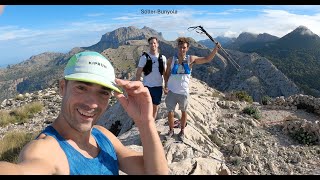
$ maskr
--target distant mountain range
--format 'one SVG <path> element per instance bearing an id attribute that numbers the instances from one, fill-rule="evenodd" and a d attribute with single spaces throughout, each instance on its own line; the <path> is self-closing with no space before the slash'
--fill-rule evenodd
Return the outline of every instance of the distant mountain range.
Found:
<path id="1" fill-rule="evenodd" d="M 253 42 L 243 43 L 240 47 L 236 49 L 242 52 L 250 53 L 255 52 L 267 58 L 280 70 L 287 76 L 297 84 L 305 93 L 316 97 L 320 97 L 320 78 L 318 78 L 320 73 L 320 37 L 304 26 L 299 26 L 294 30 L 281 38 L 263 42 Z M 231 44 L 228 48 L 236 47 Z"/>
<path id="2" fill-rule="evenodd" d="M 243 32 L 236 38 L 225 37 L 221 36 L 217 36 L 214 40 L 218 41 L 223 47 L 228 49 L 239 50 L 242 45 L 251 44 L 249 43 L 254 43 L 255 45 L 260 43 L 269 42 L 279 39 L 278 37 L 271 35 L 267 33 L 260 34 L 256 34 L 248 32 Z M 197 42 L 209 48 L 214 48 L 215 44 L 209 39 L 205 39 L 207 40 L 201 40 Z"/>
<path id="3" fill-rule="evenodd" d="M 267 58 L 280 70 L 300 87 L 305 93 L 316 97 L 320 97 L 320 79 L 316 77 L 320 74 L 320 37 L 312 32 L 312 31 L 305 26 L 300 26 L 291 32 L 280 38 L 266 33 L 260 34 L 255 34 L 248 32 L 243 32 L 235 39 L 230 40 L 230 38 L 222 37 L 219 41 L 217 36 L 216 40 L 222 44 L 224 48 L 241 51 L 242 52 L 251 53 L 255 52 L 262 56 Z M 208 47 L 211 41 L 211 40 L 204 40 L 198 42 Z M 214 47 L 212 42 L 210 48 Z"/>
<path id="4" fill-rule="evenodd" d="M 62 73 L 67 60 L 74 54 L 81 51 L 90 50 L 98 51 L 109 59 L 115 67 L 117 77 L 131 79 L 135 74 L 138 59 L 142 52 L 148 50 L 148 46 L 146 39 L 151 36 L 157 36 L 160 41 L 160 52 L 169 58 L 176 53 L 175 42 L 171 41 L 166 41 L 159 32 L 146 26 L 141 29 L 131 26 L 116 29 L 103 35 L 98 43 L 88 47 L 75 47 L 66 54 L 61 53 L 47 52 L 34 56 L 27 60 L 4 69 L 0 69 L 0 92 L 1 90 L 0 100 L 5 98 L 14 97 L 15 94 L 38 90 L 48 87 L 62 77 Z M 248 92 L 256 101 L 260 101 L 261 97 L 266 96 L 276 97 L 279 96 L 288 96 L 293 94 L 302 93 L 299 88 L 295 83 L 295 79 L 289 78 L 277 68 L 277 63 L 273 64 L 274 60 L 259 51 L 251 51 L 250 48 L 243 50 L 243 47 L 256 47 L 258 46 L 248 46 L 253 43 L 261 44 L 259 47 L 270 47 L 269 51 L 273 50 L 270 46 L 278 47 L 281 43 L 272 44 L 276 42 L 288 42 L 292 43 L 294 37 L 288 37 L 279 38 L 265 33 L 257 35 L 249 33 L 242 33 L 237 39 L 219 37 L 217 40 L 230 49 L 224 48 L 241 67 L 240 71 L 236 71 L 230 63 L 227 56 L 220 52 L 210 63 L 194 66 L 192 73 L 193 76 L 208 83 L 211 86 L 221 91 L 235 91 L 244 90 Z M 205 45 L 205 41 L 197 42 L 191 38 L 191 46 L 188 53 L 200 56 L 206 56 L 212 49 L 209 41 Z M 287 66 L 291 66 L 290 62 Z M 302 41 L 300 39 L 295 41 Z"/>
<path id="5" fill-rule="evenodd" d="M 234 42 L 235 42 L 236 38 L 225 37 L 221 36 L 217 36 L 217 37 L 213 39 L 217 41 L 224 47 L 225 47 Z M 210 49 L 214 48 L 215 46 L 215 44 L 209 39 L 205 39 L 207 40 L 202 40 L 198 41 L 198 43 L 203 45 L 209 48 Z"/>

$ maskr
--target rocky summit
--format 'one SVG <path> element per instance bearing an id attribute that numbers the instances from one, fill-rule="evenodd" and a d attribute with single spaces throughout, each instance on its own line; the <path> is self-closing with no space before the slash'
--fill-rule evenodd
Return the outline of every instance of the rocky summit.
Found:
<path id="1" fill-rule="evenodd" d="M 319 116 L 320 112 L 320 99 L 310 96 L 297 94 L 286 98 L 282 97 L 273 98 L 264 105 L 256 102 L 251 103 L 233 100 L 228 100 L 227 95 L 210 87 L 206 83 L 191 77 L 190 98 L 188 112 L 188 124 L 185 129 L 185 142 L 178 141 L 177 135 L 180 130 L 178 126 L 174 129 L 175 133 L 173 137 L 167 140 L 165 138 L 168 131 L 167 113 L 164 101 L 165 94 L 162 99 L 156 120 L 156 126 L 163 144 L 171 174 L 176 175 L 306 175 L 315 174 L 320 175 L 320 148 L 319 144 L 320 132 Z M 50 88 L 19 95 L 19 98 L 6 99 L 1 102 L 0 106 L 2 111 L 7 111 L 35 101 L 43 102 L 44 106 L 43 110 L 31 119 L 28 123 L 20 124 L 12 124 L 0 128 L 0 138 L 4 137 L 6 133 L 15 130 L 32 132 L 41 130 L 56 118 L 60 110 L 61 98 L 58 93 L 57 85 Z M 97 124 L 102 125 L 118 136 L 124 145 L 138 151 L 143 151 L 138 129 L 116 100 L 112 99 L 110 107 L 99 120 Z M 312 135 L 314 144 L 304 144 L 293 138 L 292 134 L 298 135 L 301 131 L 306 135 Z M 262 118 L 256 119 L 242 111 L 248 106 L 257 108 Z M 175 116 L 178 120 L 181 114 L 176 108 Z"/>

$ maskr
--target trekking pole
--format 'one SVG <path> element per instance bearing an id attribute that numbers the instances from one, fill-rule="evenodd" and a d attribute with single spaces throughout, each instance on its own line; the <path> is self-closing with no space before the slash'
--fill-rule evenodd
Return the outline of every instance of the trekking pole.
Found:
<path id="1" fill-rule="evenodd" d="M 189 29 L 196 30 L 196 32 L 202 34 L 200 33 L 205 33 L 209 38 L 212 41 L 217 45 L 219 43 L 213 39 L 211 35 L 207 33 L 205 29 L 201 26 L 194 26 L 192 27 L 187 28 Z M 223 49 L 221 45 L 220 48 L 222 51 L 227 57 L 227 58 L 230 62 L 237 70 L 238 72 L 241 67 L 239 66 L 241 65 L 238 65 L 234 59 L 226 52 L 224 48 Z M 198 31 L 200 30 L 201 32 Z"/>

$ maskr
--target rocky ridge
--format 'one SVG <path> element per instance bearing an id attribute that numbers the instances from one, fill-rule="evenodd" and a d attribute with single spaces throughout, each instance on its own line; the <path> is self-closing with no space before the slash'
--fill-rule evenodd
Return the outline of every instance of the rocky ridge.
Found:
<path id="1" fill-rule="evenodd" d="M 54 53 L 48 52 L 33 56 L 29 59 L 23 62 L 0 71 L 0 89 L 3 93 L 0 94 L 0 101 L 14 96 L 18 94 L 47 88 L 56 80 L 60 78 L 63 72 L 64 67 L 70 57 L 75 53 L 86 50 L 92 50 L 97 51 L 109 59 L 114 66 L 118 78 L 123 78 L 130 79 L 135 74 L 138 61 L 143 51 L 148 51 L 147 38 L 151 36 L 157 36 L 160 41 L 160 52 L 168 58 L 176 54 L 176 42 L 172 41 L 166 41 L 162 36 L 162 34 L 148 27 L 144 27 L 140 29 L 133 26 L 128 27 L 122 27 L 103 35 L 98 43 L 88 47 L 77 47 L 66 53 Z M 262 96 L 267 95 L 271 97 L 283 96 L 287 97 L 293 94 L 300 92 L 299 88 L 273 65 L 268 59 L 262 57 L 255 53 L 242 53 L 232 50 L 226 50 L 241 67 L 239 71 L 235 71 L 228 58 L 219 52 L 211 62 L 195 66 L 192 71 L 192 75 L 198 79 L 207 82 L 209 86 L 213 87 L 220 91 L 234 91 L 245 90 L 253 97 L 255 101 L 259 101 Z M 194 39 L 190 38 L 190 42 L 191 46 L 188 53 L 198 56 L 207 56 L 211 50 L 195 41 Z"/>
<path id="2" fill-rule="evenodd" d="M 273 99 L 265 106 L 255 102 L 251 104 L 261 111 L 262 118 L 257 120 L 241 111 L 250 104 L 243 102 L 226 100 L 224 94 L 210 87 L 205 83 L 192 77 L 190 91 L 190 100 L 188 112 L 188 125 L 185 130 L 185 142 L 181 143 L 177 141 L 178 128 L 175 129 L 175 134 L 172 139 L 165 141 L 165 136 L 168 130 L 165 103 L 161 102 L 156 122 L 157 129 L 164 146 L 171 174 L 183 175 L 188 174 L 194 175 L 199 174 L 227 174 L 231 175 L 250 174 L 320 174 L 320 149 L 319 144 L 311 145 L 300 144 L 289 136 L 288 132 L 306 125 L 319 139 L 320 127 L 319 123 L 320 99 L 304 95 L 295 95 L 287 98 L 281 97 Z M 59 96 L 57 86 L 40 91 L 23 94 L 23 100 L 9 99 L 4 100 L 0 105 L 1 110 L 8 110 L 35 101 L 42 101 L 45 108 L 28 123 L 22 124 L 15 124 L 0 128 L 0 136 L 3 137 L 6 132 L 14 130 L 34 132 L 42 129 L 54 120 L 60 110 L 61 97 Z M 116 134 L 123 143 L 130 148 L 142 151 L 141 143 L 137 129 L 132 121 L 123 110 L 120 104 L 115 101 L 98 122 Z M 181 115 L 177 109 L 175 117 Z"/>

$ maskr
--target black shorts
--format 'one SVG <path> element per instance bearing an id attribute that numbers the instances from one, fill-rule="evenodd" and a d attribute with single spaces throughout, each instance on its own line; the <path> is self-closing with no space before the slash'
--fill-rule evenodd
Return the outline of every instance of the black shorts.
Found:
<path id="1" fill-rule="evenodd" d="M 163 93 L 163 89 L 162 86 L 152 87 L 145 86 L 148 88 L 151 95 L 153 104 L 155 105 L 159 105 L 161 102 L 161 98 Z"/>

